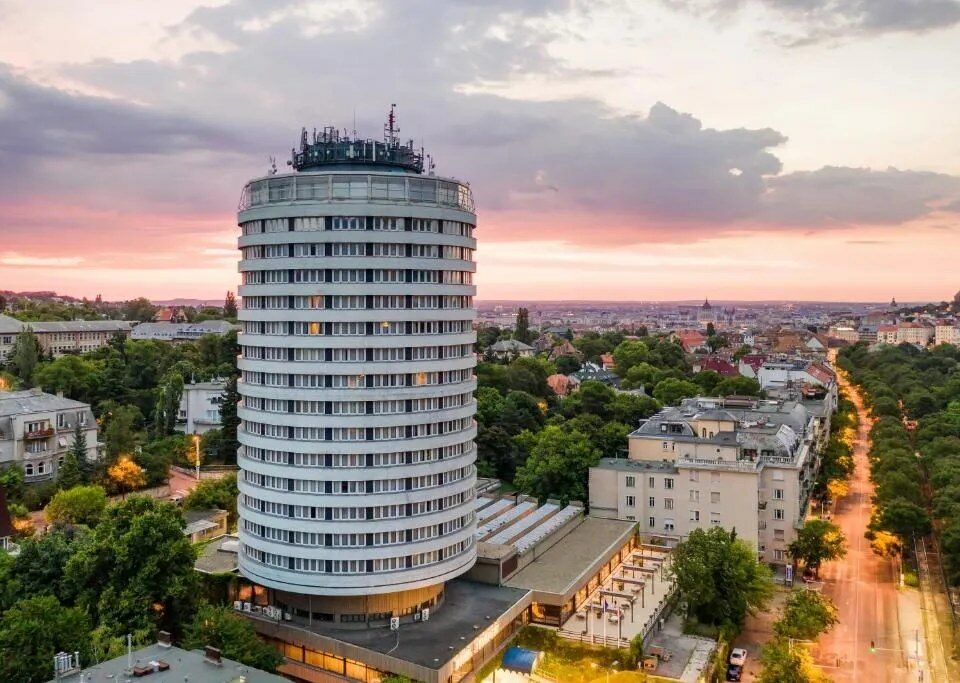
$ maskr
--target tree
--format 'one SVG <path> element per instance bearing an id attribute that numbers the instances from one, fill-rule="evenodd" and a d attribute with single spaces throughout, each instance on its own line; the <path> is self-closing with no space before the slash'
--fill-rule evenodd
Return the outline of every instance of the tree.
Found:
<path id="1" fill-rule="evenodd" d="M 922 536 L 930 532 L 931 525 L 930 518 L 924 509 L 914 503 L 898 498 L 889 502 L 880 510 L 876 520 L 876 528 L 886 530 L 898 535 L 901 539 L 908 540 L 915 535 Z"/>
<path id="2" fill-rule="evenodd" d="M 113 465 L 108 468 L 108 475 L 110 479 L 119 490 L 124 493 L 143 487 L 146 483 L 145 472 L 143 468 L 138 465 L 127 455 L 122 455 Z"/>
<path id="3" fill-rule="evenodd" d="M 65 355 L 59 358 L 41 364 L 34 372 L 34 383 L 53 393 L 62 392 L 66 397 L 95 405 L 102 381 L 102 368 L 100 362 L 74 355 Z"/>
<path id="4" fill-rule="evenodd" d="M 780 637 L 787 638 L 812 640 L 829 629 L 838 622 L 837 607 L 829 597 L 818 592 L 807 590 L 797 590 L 792 592 L 784 608 L 782 616 L 774 625 L 774 630 Z"/>
<path id="5" fill-rule="evenodd" d="M 227 510 L 230 514 L 230 519 L 235 521 L 237 517 L 237 498 L 239 494 L 236 473 L 230 473 L 219 479 L 210 479 L 201 481 L 187 496 L 183 501 L 184 509 L 199 510 L 220 509 Z"/>
<path id="6" fill-rule="evenodd" d="M 179 509 L 171 503 L 157 501 L 145 496 L 133 496 L 123 502 L 109 506 L 102 521 L 77 544 L 76 550 L 66 563 L 65 579 L 78 607 L 85 609 L 113 637 L 133 632 L 135 640 L 147 638 L 159 628 L 172 631 L 194 613 L 197 579 L 194 568 L 195 552 L 189 540 L 183 533 L 184 521 Z"/>
<path id="7" fill-rule="evenodd" d="M 43 683 L 50 679 L 52 658 L 58 652 L 80 652 L 81 663 L 91 661 L 90 620 L 81 609 L 65 607 L 52 595 L 44 595 L 27 598 L 18 602 L 4 614 L 0 622 L 0 650 L 5 654 L 0 659 L 0 680 L 30 683 Z"/>
<path id="8" fill-rule="evenodd" d="M 87 458 L 87 451 L 86 436 L 78 420 L 75 428 L 73 438 L 70 446 L 64 457 L 64 462 L 59 467 L 57 473 L 57 488 L 62 489 L 69 489 L 89 481 L 90 469 L 90 464 Z"/>
<path id="9" fill-rule="evenodd" d="M 134 452 L 140 442 L 140 435 L 137 429 L 138 424 L 142 421 L 142 415 L 137 406 L 108 404 L 103 415 L 104 425 L 103 431 L 107 461 L 113 461 L 122 454 Z"/>
<path id="10" fill-rule="evenodd" d="M 43 354 L 43 350 L 31 327 L 25 326 L 17 335 L 10 356 L 10 366 L 23 385 L 27 387 L 33 386 L 33 378 L 34 372 Z"/>
<path id="11" fill-rule="evenodd" d="M 121 310 L 121 314 L 124 320 L 145 322 L 152 321 L 158 309 L 146 298 L 141 297 L 132 300 L 126 301 Z"/>
<path id="12" fill-rule="evenodd" d="M 674 552 L 671 570 L 679 590 L 687 605 L 687 613 L 697 618 L 700 622 L 715 625 L 740 625 L 747 613 L 764 606 L 772 593 L 773 588 L 771 572 L 766 566 L 759 563 L 754 548 L 737 537 L 735 531 L 727 531 L 719 526 L 708 529 L 695 528 L 686 540 L 678 545 Z"/>
<path id="13" fill-rule="evenodd" d="M 558 374 L 569 375 L 574 373 L 581 369 L 581 364 L 578 358 L 572 355 L 561 355 L 554 360 Z"/>
<path id="14" fill-rule="evenodd" d="M 199 649 L 209 645 L 220 649 L 224 657 L 267 672 L 274 672 L 283 661 L 283 657 L 272 647 L 260 639 L 249 621 L 236 615 L 231 608 L 224 606 L 214 606 L 202 603 L 194 617 L 185 630 L 183 647 L 187 649 Z"/>
<path id="15" fill-rule="evenodd" d="M 547 426 L 538 434 L 527 459 L 517 470 L 515 482 L 518 488 L 544 501 L 549 498 L 557 498 L 565 503 L 571 500 L 585 501 L 587 497 L 587 480 L 589 468 L 599 461 L 602 452 L 580 431 L 566 432 L 557 426 Z"/>
<path id="16" fill-rule="evenodd" d="M 612 352 L 613 357 L 617 374 L 623 377 L 634 367 L 643 363 L 647 363 L 650 357 L 649 348 L 644 342 L 627 340 L 620 343 Z"/>
<path id="17" fill-rule="evenodd" d="M 13 573 L 19 592 L 18 598 L 44 594 L 54 594 L 61 602 L 68 602 L 71 597 L 71 592 L 65 581 L 64 568 L 67 562 L 74 552 L 77 543 L 87 530 L 73 527 L 56 527 L 48 533 L 26 539 L 20 542 L 21 551 L 15 560 Z"/>
<path id="18" fill-rule="evenodd" d="M 106 490 L 99 486 L 77 486 L 67 490 L 62 490 L 55 494 L 44 510 L 45 518 L 49 524 L 61 523 L 72 524 L 81 524 L 92 527 L 96 525 L 101 519 L 107 504 Z"/>
<path id="19" fill-rule="evenodd" d="M 667 378 L 658 383 L 653 391 L 654 398 L 664 405 L 678 405 L 683 398 L 694 397 L 700 392 L 699 386 L 693 382 L 672 378 Z"/>
<path id="20" fill-rule="evenodd" d="M 158 438 L 172 434 L 175 428 L 184 388 L 183 376 L 177 372 L 172 370 L 163 377 L 158 388 L 158 395 L 156 400 L 153 427 L 154 436 Z"/>
<path id="21" fill-rule="evenodd" d="M 231 291 L 227 291 L 223 309 L 223 313 L 226 318 L 236 318 L 238 311 L 235 294 Z"/>
<path id="22" fill-rule="evenodd" d="M 516 340 L 526 344 L 531 341 L 531 334 L 529 324 L 529 312 L 527 308 L 521 307 L 517 312 L 514 336 Z"/>
<path id="23" fill-rule="evenodd" d="M 789 641 L 781 638 L 775 638 L 762 647 L 760 657 L 763 669 L 757 680 L 760 683 L 828 683 L 829 679 L 814 666 L 811 654 L 801 645 L 791 645 Z"/>
<path id="24" fill-rule="evenodd" d="M 729 377 L 722 380 L 715 386 L 712 393 L 719 396 L 755 396 L 759 395 L 761 388 L 759 383 L 756 379 L 743 376 Z"/>
<path id="25" fill-rule="evenodd" d="M 231 376 L 226 383 L 221 409 L 221 428 L 222 436 L 220 445 L 221 449 L 220 457 L 224 463 L 235 464 L 239 447 L 237 433 L 240 421 L 238 415 L 237 409 L 240 398 L 237 386 L 237 376 Z"/>
<path id="26" fill-rule="evenodd" d="M 711 337 L 716 336 L 716 330 L 715 326 L 713 322 L 708 322 L 706 328 L 706 336 Z"/>
<path id="27" fill-rule="evenodd" d="M 822 519 L 810 519 L 804 524 L 803 528 L 798 531 L 796 540 L 788 545 L 787 550 L 791 557 L 802 562 L 806 568 L 811 570 L 818 574 L 822 562 L 840 558 L 846 555 L 846 539 L 837 525 Z"/>

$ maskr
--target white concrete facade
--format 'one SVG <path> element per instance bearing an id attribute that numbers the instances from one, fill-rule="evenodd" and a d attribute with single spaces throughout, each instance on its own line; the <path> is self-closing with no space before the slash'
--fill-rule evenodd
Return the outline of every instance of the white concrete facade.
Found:
<path id="1" fill-rule="evenodd" d="M 468 186 L 452 180 L 373 168 L 366 170 L 318 170 L 254 180 L 245 188 L 238 219 L 242 232 L 240 335 L 239 524 L 241 574 L 260 585 L 294 593 L 333 596 L 373 595 L 438 585 L 465 572 L 475 563 L 475 449 L 473 260 L 475 216 Z"/>
<path id="2" fill-rule="evenodd" d="M 226 387 L 226 382 L 222 380 L 196 383 L 185 385 L 181 399 L 177 422 L 177 429 L 187 434 L 201 434 L 220 427 L 221 423 L 221 407 Z"/>

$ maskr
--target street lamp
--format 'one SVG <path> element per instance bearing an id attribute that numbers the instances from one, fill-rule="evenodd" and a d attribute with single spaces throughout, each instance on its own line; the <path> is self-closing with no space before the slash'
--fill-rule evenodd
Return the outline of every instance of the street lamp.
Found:
<path id="1" fill-rule="evenodd" d="M 200 436 L 196 431 L 193 435 L 193 437 L 195 448 L 195 465 L 196 479 L 199 483 L 200 479 Z"/>

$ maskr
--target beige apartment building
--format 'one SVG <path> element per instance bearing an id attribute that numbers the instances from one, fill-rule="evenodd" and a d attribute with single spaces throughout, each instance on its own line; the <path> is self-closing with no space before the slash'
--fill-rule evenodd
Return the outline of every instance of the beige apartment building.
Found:
<path id="1" fill-rule="evenodd" d="M 936 322 L 934 337 L 934 345 L 946 344 L 960 345 L 960 323 L 948 320 L 941 320 Z"/>
<path id="2" fill-rule="evenodd" d="M 32 329 L 45 353 L 58 357 L 67 353 L 81 354 L 93 351 L 107 344 L 114 335 L 119 332 L 129 339 L 133 323 L 117 320 L 73 321 L 46 321 L 25 323 L 9 316 L 0 314 L 0 361 L 5 360 L 12 351 L 17 336 L 26 326 Z"/>
<path id="3" fill-rule="evenodd" d="M 819 466 L 819 453 L 826 444 L 834 402 L 828 391 L 825 399 L 816 401 L 703 398 L 686 399 L 680 406 L 666 408 L 641 424 L 629 437 L 628 458 L 605 458 L 589 472 L 590 515 L 636 521 L 642 533 L 683 539 L 695 528 L 718 526 L 734 530 L 757 549 L 760 559 L 771 564 L 787 564 L 786 549 L 803 523 L 809 497 Z"/>

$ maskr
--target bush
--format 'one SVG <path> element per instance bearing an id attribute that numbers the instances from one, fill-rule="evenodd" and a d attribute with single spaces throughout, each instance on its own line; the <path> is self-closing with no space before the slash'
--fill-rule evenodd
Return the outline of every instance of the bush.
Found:
<path id="1" fill-rule="evenodd" d="M 920 584 L 918 575 L 912 571 L 908 570 L 904 572 L 903 581 L 905 585 L 913 588 L 917 588 Z"/>

